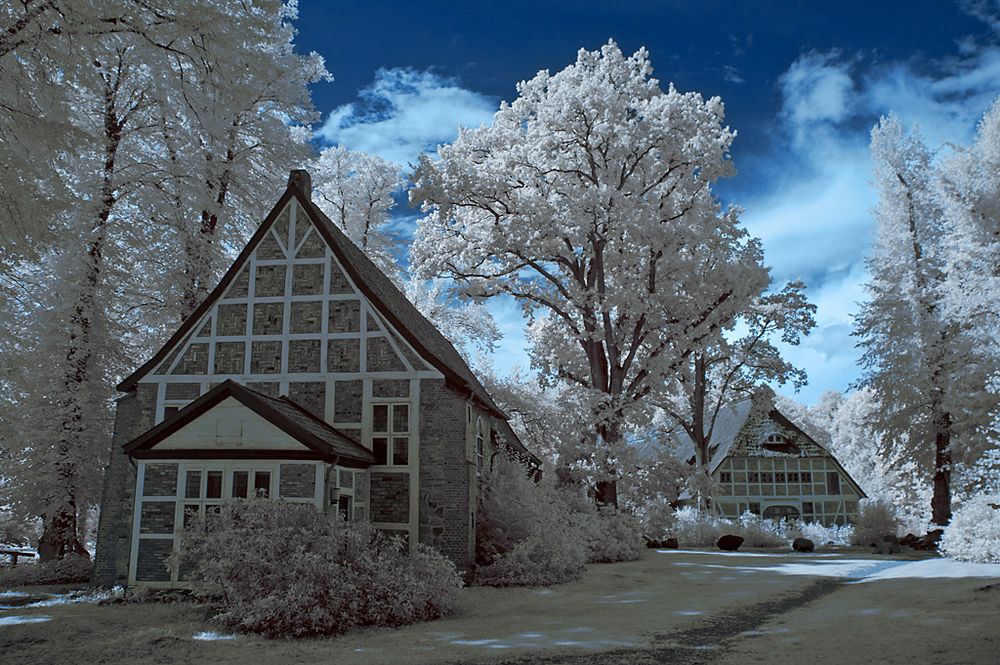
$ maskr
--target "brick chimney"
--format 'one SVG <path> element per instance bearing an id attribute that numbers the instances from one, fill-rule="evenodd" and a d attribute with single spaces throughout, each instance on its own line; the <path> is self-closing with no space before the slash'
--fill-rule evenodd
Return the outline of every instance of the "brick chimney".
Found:
<path id="1" fill-rule="evenodd" d="M 308 200 L 311 200 L 311 177 L 308 171 L 304 169 L 294 169 L 290 171 L 288 182 L 288 186 L 297 185 L 300 190 Z"/>

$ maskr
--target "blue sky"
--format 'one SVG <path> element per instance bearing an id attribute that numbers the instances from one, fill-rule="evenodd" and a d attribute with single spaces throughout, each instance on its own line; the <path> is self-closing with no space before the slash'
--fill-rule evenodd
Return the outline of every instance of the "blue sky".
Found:
<path id="1" fill-rule="evenodd" d="M 825 2 L 638 1 L 392 2 L 299 0 L 298 49 L 321 52 L 336 80 L 314 86 L 313 99 L 324 118 L 316 133 L 319 142 L 375 153 L 404 164 L 456 136 L 458 126 L 488 124 L 500 101 L 514 98 L 515 84 L 547 68 L 555 72 L 573 61 L 578 48 L 595 49 L 612 38 L 628 53 L 646 46 L 657 78 L 682 90 L 723 97 L 729 125 L 738 132 L 733 152 L 738 174 L 715 188 L 723 202 L 743 206 L 745 226 L 762 240 L 774 280 L 803 279 L 817 308 L 817 329 L 800 347 L 787 350 L 790 358 L 808 371 L 811 384 L 794 397 L 810 404 L 826 389 L 843 390 L 857 377 L 855 340 L 850 336 L 852 313 L 863 296 L 864 264 L 872 227 L 868 132 L 879 116 L 890 111 L 919 126 L 931 145 L 946 151 L 949 143 L 968 141 L 982 112 L 1000 91 L 1000 1 Z M 527 365 L 519 309 L 511 302 L 498 302 L 492 307 L 506 336 L 494 361 L 500 366 Z M 400 228 L 411 226 L 418 212 L 402 206 L 397 215 Z"/>

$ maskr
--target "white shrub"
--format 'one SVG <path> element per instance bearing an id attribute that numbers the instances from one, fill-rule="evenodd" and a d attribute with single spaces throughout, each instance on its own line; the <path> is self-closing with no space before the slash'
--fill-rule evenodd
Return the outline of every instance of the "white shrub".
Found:
<path id="1" fill-rule="evenodd" d="M 951 522 L 945 530 L 938 548 L 944 555 L 958 560 L 989 563 L 1000 563 L 1000 510 L 991 505 L 1000 500 L 980 494 L 965 501 L 953 514 Z"/>
<path id="2" fill-rule="evenodd" d="M 850 545 L 854 537 L 854 526 L 850 525 L 836 526 L 838 525 L 825 526 L 817 522 L 798 522 L 791 529 L 793 538 L 800 536 L 810 540 L 817 545 L 831 544 L 841 546 Z M 798 536 L 794 536 L 794 532 L 798 532 Z"/>

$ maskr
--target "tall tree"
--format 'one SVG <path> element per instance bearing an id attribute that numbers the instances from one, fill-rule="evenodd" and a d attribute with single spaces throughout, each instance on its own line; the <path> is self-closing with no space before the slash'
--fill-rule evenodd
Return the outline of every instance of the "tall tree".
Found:
<path id="1" fill-rule="evenodd" d="M 439 148 L 439 160 L 421 157 L 410 200 L 422 204 L 427 216 L 420 221 L 410 257 L 420 276 L 436 275 L 454 278 L 465 294 L 484 299 L 506 293 L 519 300 L 532 320 L 532 360 L 548 378 L 568 381 L 587 398 L 596 445 L 604 451 L 604 479 L 600 483 L 598 501 L 615 504 L 615 451 L 623 446 L 625 424 L 642 413 L 645 397 L 677 369 L 687 356 L 753 298 L 767 278 L 759 259 L 759 246 L 740 228 L 737 210 L 721 211 L 711 192 L 711 183 L 734 172 L 728 150 L 734 134 L 722 125 L 723 102 L 659 87 L 644 49 L 626 57 L 612 41 L 597 52 L 579 51 L 576 62 L 555 75 L 545 71 L 518 86 L 518 99 L 502 104 L 489 127 L 462 129 L 455 143 Z"/>
<path id="2" fill-rule="evenodd" d="M 881 428 L 892 441 L 907 448 L 933 471 L 932 522 L 942 526 L 949 522 L 951 513 L 951 476 L 958 433 L 969 426 L 971 418 L 969 397 L 985 385 L 979 369 L 969 363 L 971 350 L 958 322 L 942 310 L 941 299 L 945 280 L 943 212 L 933 186 L 935 177 L 930 153 L 917 132 L 906 133 L 897 117 L 888 116 L 873 129 L 871 148 L 879 197 L 875 212 L 878 233 L 867 263 L 872 279 L 866 286 L 870 297 L 861 307 L 855 325 L 863 352 L 861 363 L 864 373 L 860 383 L 873 389 L 882 405 Z"/>
<path id="3" fill-rule="evenodd" d="M 399 265 L 395 257 L 398 239 L 390 230 L 390 212 L 395 206 L 394 194 L 401 190 L 404 184 L 399 165 L 379 157 L 335 146 L 324 149 L 312 164 L 314 195 L 317 204 L 370 259 L 388 275 L 398 279 Z"/>
<path id="4" fill-rule="evenodd" d="M 162 335 L 164 321 L 149 313 L 187 311 L 219 266 L 203 257 L 224 254 L 240 244 L 258 211 L 255 197 L 267 182 L 308 153 L 301 123 L 311 117 L 306 83 L 326 75 L 319 56 L 297 56 L 292 49 L 294 5 L 272 0 L 254 2 L 84 1 L 23 3 L 25 12 L 44 3 L 50 19 L 32 14 L 23 39 L 1 55 L 0 99 L 0 136 L 0 165 L 26 167 L 25 171 L 4 170 L 0 274 L 0 326 L 11 333 L 0 338 L 0 350 L 13 366 L 0 377 L 10 392 L 0 403 L 0 442 L 11 454 L 10 480 L 0 489 L 21 514 L 42 517 L 44 529 L 39 548 L 44 560 L 82 551 L 80 519 L 94 504 L 108 441 L 114 382 L 126 367 L 125 354 Z M 187 242 L 192 228 L 209 231 L 211 252 Z M 4 27 L 18 26 L 17 11 L 0 11 Z M 170 284 L 179 283 L 189 298 L 175 297 Z"/>
<path id="5" fill-rule="evenodd" d="M 692 490 L 697 497 L 699 508 L 706 508 L 712 495 L 714 485 L 710 476 L 711 442 L 717 419 L 724 406 L 737 399 L 750 398 L 760 383 L 791 383 L 797 389 L 806 384 L 805 372 L 784 359 L 775 343 L 779 339 L 786 344 L 797 345 L 802 335 L 807 335 L 815 323 L 813 316 L 816 308 L 806 300 L 802 282 L 789 282 L 782 290 L 772 293 L 760 292 L 746 308 L 721 325 L 719 331 L 685 358 L 676 371 L 654 395 L 655 403 L 666 412 L 673 427 L 681 428 L 694 445 L 695 473 L 691 478 Z"/>

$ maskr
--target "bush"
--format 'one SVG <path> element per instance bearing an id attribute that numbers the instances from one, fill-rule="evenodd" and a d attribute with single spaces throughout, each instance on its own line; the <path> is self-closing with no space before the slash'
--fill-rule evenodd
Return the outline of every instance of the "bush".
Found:
<path id="1" fill-rule="evenodd" d="M 850 525 L 836 526 L 838 525 L 825 526 L 817 522 L 798 522 L 789 526 L 789 536 L 792 540 L 796 537 L 803 537 L 812 541 L 817 545 L 831 544 L 843 546 L 850 545 L 854 537 L 854 526 Z"/>
<path id="2" fill-rule="evenodd" d="M 994 508 L 989 498 L 983 495 L 979 495 L 967 500 L 953 513 L 951 522 L 945 529 L 938 548 L 944 555 L 958 560 L 989 563 L 1000 563 L 1000 509 Z"/>
<path id="3" fill-rule="evenodd" d="M 439 554 L 419 545 L 413 557 L 406 555 L 400 539 L 384 537 L 365 523 L 347 523 L 336 513 L 320 513 L 313 506 L 255 499 L 226 502 L 217 515 L 210 515 L 183 532 L 180 555 L 174 559 L 183 577 L 220 587 L 225 603 L 214 618 L 228 628 L 275 637 L 337 634 L 358 626 L 399 626 L 452 613 L 461 580 L 453 564 Z"/>
<path id="4" fill-rule="evenodd" d="M 714 547 L 721 536 L 728 534 L 744 537 L 744 545 L 748 547 L 787 547 L 797 537 L 805 537 L 820 545 L 830 542 L 836 545 L 849 545 L 854 529 L 851 525 L 826 527 L 818 523 L 767 519 L 748 512 L 735 521 L 706 512 L 701 513 L 692 507 L 683 507 L 674 512 L 674 524 L 667 532 L 678 539 L 680 545 L 691 547 Z"/>
<path id="5" fill-rule="evenodd" d="M 639 521 L 633 516 L 610 507 L 598 509 L 593 503 L 586 501 L 580 512 L 575 513 L 576 521 L 579 525 L 587 547 L 587 563 L 607 563 L 636 560 L 640 558 L 645 548 L 645 543 Z"/>
<path id="6" fill-rule="evenodd" d="M 748 547 L 784 547 L 793 539 L 789 534 L 788 525 L 784 519 L 779 520 L 765 519 L 753 513 L 745 512 L 740 517 L 738 523 L 739 528 L 736 534 L 744 537 L 744 545 Z"/>
<path id="7" fill-rule="evenodd" d="M 577 521 L 573 519 L 566 494 L 547 483 L 534 484 L 521 464 L 499 455 L 481 479 L 476 535 L 476 559 L 475 582 L 489 586 L 542 586 L 580 579 L 589 550 Z"/>
<path id="8" fill-rule="evenodd" d="M 8 587 L 53 584 L 72 584 L 90 581 L 92 562 L 87 556 L 72 554 L 61 559 L 38 564 L 22 563 L 10 568 L 0 569 L 0 587 Z"/>
<path id="9" fill-rule="evenodd" d="M 853 544 L 866 546 L 882 544 L 885 534 L 898 535 L 899 521 L 894 506 L 886 500 L 880 499 L 873 500 L 862 500 L 859 505 L 859 517 L 854 529 Z"/>

